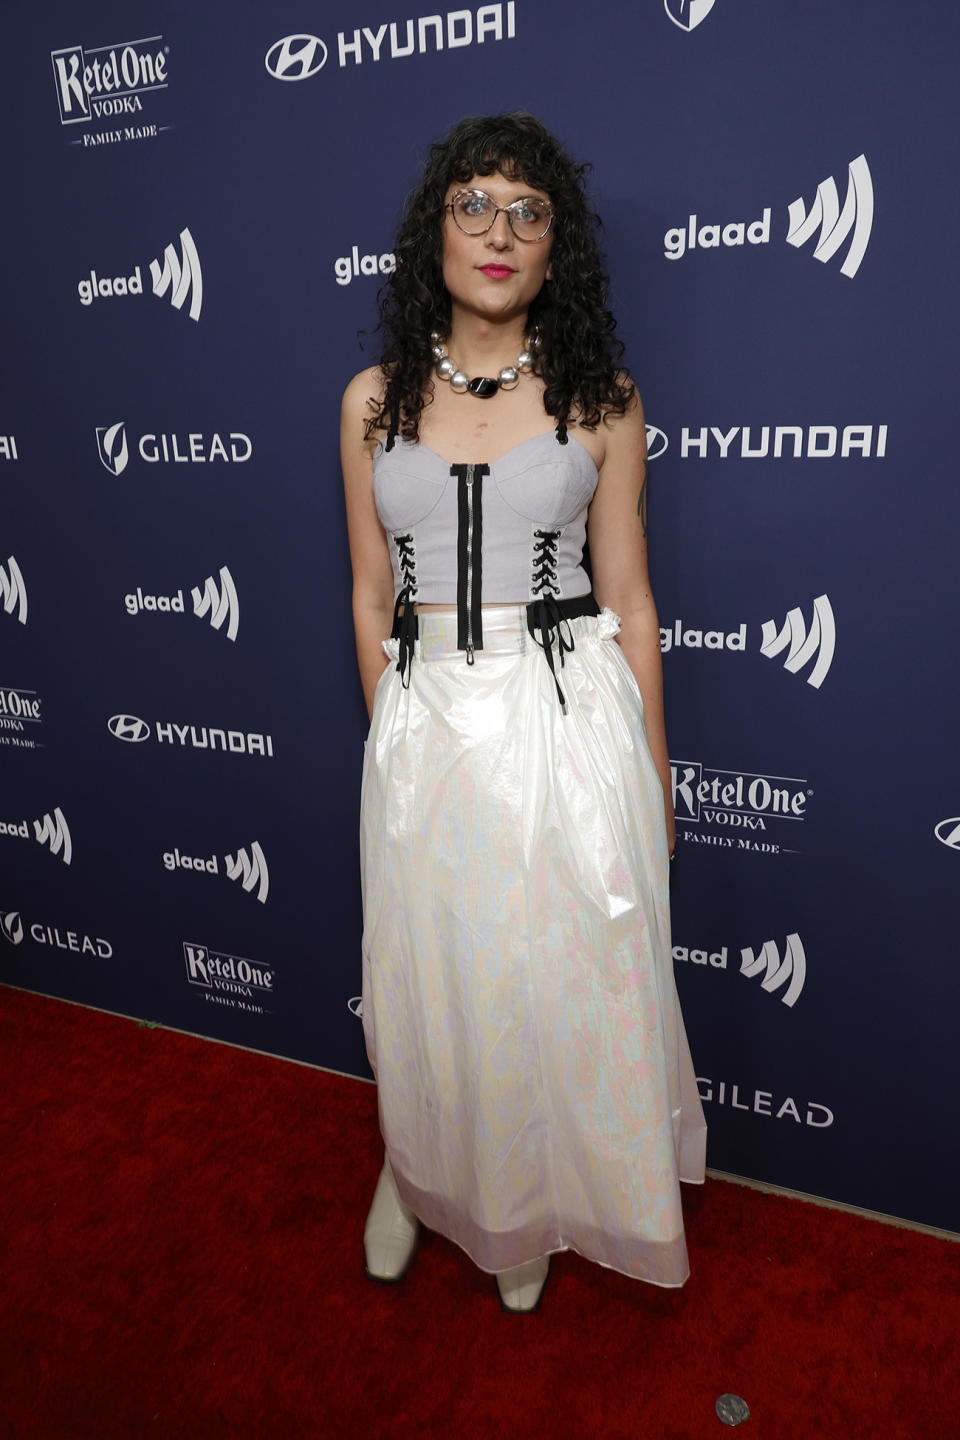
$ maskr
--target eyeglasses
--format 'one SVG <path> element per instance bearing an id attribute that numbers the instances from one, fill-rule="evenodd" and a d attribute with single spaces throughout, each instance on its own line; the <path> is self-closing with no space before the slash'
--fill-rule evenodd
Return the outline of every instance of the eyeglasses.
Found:
<path id="1" fill-rule="evenodd" d="M 483 235 L 491 229 L 501 211 L 506 214 L 512 232 L 517 239 L 528 242 L 542 241 L 550 230 L 555 215 L 548 202 L 538 197 L 522 197 L 503 207 L 497 205 L 491 197 L 481 190 L 459 191 L 444 208 L 451 210 L 456 224 L 463 233 L 473 236 Z"/>

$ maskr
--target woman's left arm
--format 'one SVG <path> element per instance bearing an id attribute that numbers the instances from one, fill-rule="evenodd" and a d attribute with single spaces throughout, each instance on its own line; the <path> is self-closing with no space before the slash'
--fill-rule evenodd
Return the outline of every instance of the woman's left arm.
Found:
<path id="1" fill-rule="evenodd" d="M 605 419 L 600 431 L 606 443 L 597 489 L 589 510 L 588 533 L 594 590 L 599 605 L 609 607 L 621 617 L 622 627 L 617 638 L 639 686 L 643 700 L 647 739 L 663 788 L 668 847 L 672 855 L 676 840 L 671 779 L 663 709 L 662 670 L 659 623 L 649 579 L 647 559 L 646 474 L 646 435 L 642 405 L 636 391 L 625 415 Z"/>

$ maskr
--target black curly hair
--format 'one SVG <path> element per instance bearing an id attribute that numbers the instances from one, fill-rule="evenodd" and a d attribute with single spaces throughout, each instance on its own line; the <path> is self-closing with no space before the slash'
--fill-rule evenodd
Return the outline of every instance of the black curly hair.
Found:
<path id="1" fill-rule="evenodd" d="M 396 268 L 383 285 L 379 296 L 382 351 L 379 363 L 386 380 L 381 408 L 367 420 L 366 435 L 386 430 L 388 450 L 397 435 L 409 440 L 419 439 L 419 423 L 432 372 L 431 332 L 448 333 L 451 319 L 450 298 L 442 279 L 442 237 L 445 195 L 449 184 L 497 172 L 548 193 L 555 213 L 551 259 L 552 277 L 530 305 L 529 322 L 540 333 L 536 370 L 545 383 L 544 408 L 557 422 L 558 438 L 565 443 L 567 420 L 575 412 L 578 424 L 595 429 L 606 413 L 624 414 L 634 389 L 618 367 L 624 348 L 614 334 L 615 322 L 606 304 L 607 283 L 597 242 L 598 218 L 588 207 L 583 186 L 587 167 L 574 163 L 536 117 L 517 112 L 463 119 L 444 140 L 431 146 L 421 184 L 408 198 L 395 247 Z"/>

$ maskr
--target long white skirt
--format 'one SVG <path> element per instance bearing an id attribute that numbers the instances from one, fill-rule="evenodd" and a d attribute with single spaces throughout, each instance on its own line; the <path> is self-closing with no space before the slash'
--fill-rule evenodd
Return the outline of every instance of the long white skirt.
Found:
<path id="1" fill-rule="evenodd" d="M 678 1182 L 704 1179 L 705 1126 L 672 972 L 668 903 L 668 862 L 660 783 L 646 742 L 639 689 L 617 642 L 620 619 L 609 610 L 570 622 L 576 645 L 559 674 L 569 711 L 563 715 L 544 653 L 528 634 L 522 606 L 483 610 L 484 649 L 470 666 L 457 648 L 456 611 L 423 613 L 408 689 L 392 664 L 379 680 L 364 763 L 361 810 L 363 905 L 363 1021 L 369 1058 L 378 1082 L 381 1128 L 400 1194 L 425 1224 L 459 1244 L 482 1270 L 498 1272 L 566 1248 L 617 1270 L 665 1286 L 680 1286 L 689 1275 Z M 383 647 L 396 661 L 397 643 Z"/>

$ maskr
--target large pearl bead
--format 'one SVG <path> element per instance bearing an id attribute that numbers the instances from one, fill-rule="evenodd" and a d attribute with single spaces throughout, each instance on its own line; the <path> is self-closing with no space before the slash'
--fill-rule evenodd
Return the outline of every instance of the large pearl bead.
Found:
<path id="1" fill-rule="evenodd" d="M 445 357 L 440 359 L 436 367 L 436 372 L 439 378 L 449 381 L 456 372 L 456 367 L 453 361 Z"/>
<path id="2" fill-rule="evenodd" d="M 517 369 L 513 367 L 505 367 L 499 371 L 498 378 L 500 388 L 507 390 L 514 388 L 519 382 L 519 374 Z"/>
<path id="3" fill-rule="evenodd" d="M 529 372 L 533 370 L 535 362 L 535 357 L 530 350 L 525 349 L 519 354 L 516 364 L 516 368 L 520 371 L 525 372 Z"/>
<path id="4" fill-rule="evenodd" d="M 466 393 L 469 383 L 469 377 L 463 372 L 455 369 L 449 378 L 450 387 L 457 393 Z"/>

